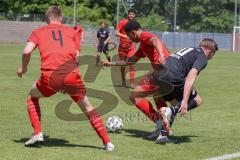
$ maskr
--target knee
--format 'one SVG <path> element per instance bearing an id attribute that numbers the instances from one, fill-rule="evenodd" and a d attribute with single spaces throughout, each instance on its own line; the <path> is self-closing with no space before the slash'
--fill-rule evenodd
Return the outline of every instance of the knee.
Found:
<path id="1" fill-rule="evenodd" d="M 77 102 L 78 106 L 80 107 L 82 111 L 87 112 L 88 112 L 94 109 L 94 108 L 90 102 L 89 101 L 86 95 L 83 99 Z"/>
<path id="2" fill-rule="evenodd" d="M 93 106 L 85 106 L 84 111 L 85 112 L 90 112 L 95 109 Z"/>
<path id="3" fill-rule="evenodd" d="M 197 105 L 198 108 L 203 102 L 202 97 L 200 97 L 199 95 L 196 97 L 195 98 Z"/>

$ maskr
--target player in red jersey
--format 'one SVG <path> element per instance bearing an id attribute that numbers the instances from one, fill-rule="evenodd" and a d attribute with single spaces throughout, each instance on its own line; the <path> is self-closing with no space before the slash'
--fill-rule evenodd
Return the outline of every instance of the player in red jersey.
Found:
<path id="1" fill-rule="evenodd" d="M 33 31 L 30 36 L 22 54 L 22 66 L 18 69 L 17 74 L 20 77 L 27 72 L 27 67 L 30 60 L 31 54 L 36 47 L 37 47 L 40 53 L 41 61 L 41 76 L 33 85 L 29 93 L 27 101 L 29 116 L 34 132 L 32 136 L 25 144 L 27 147 L 44 141 L 41 126 L 41 115 L 39 103 L 39 98 L 49 97 L 60 91 L 69 94 L 73 100 L 77 103 L 87 116 L 92 126 L 102 140 L 106 150 L 110 151 L 114 150 L 114 146 L 111 142 L 107 134 L 106 129 L 100 116 L 88 100 L 85 88 L 78 69 L 78 59 L 80 48 L 80 41 L 79 32 L 69 27 L 62 24 L 62 14 L 60 9 L 55 6 L 50 6 L 46 12 L 47 21 L 48 25 L 44 26 Z"/>
<path id="2" fill-rule="evenodd" d="M 134 44 L 129 38 L 124 30 L 124 26 L 130 21 L 132 21 L 134 20 L 136 15 L 136 11 L 134 9 L 130 9 L 128 12 L 128 17 L 125 19 L 121 20 L 118 24 L 116 28 L 116 33 L 120 38 L 119 46 L 118 47 L 119 59 L 122 60 L 126 60 L 127 58 L 132 56 L 135 52 L 135 46 Z M 134 88 L 134 84 L 135 72 L 134 65 L 129 65 L 129 71 L 130 81 L 129 81 L 131 89 L 132 88 Z M 121 66 L 121 70 L 122 86 L 126 87 L 127 86 L 128 86 L 126 82 L 126 77 L 125 72 L 126 66 Z"/>
<path id="3" fill-rule="evenodd" d="M 165 46 L 156 35 L 150 33 L 142 31 L 140 24 L 136 21 L 131 21 L 126 24 L 124 28 L 127 33 L 127 35 L 132 41 L 137 43 L 140 42 L 140 45 L 138 49 L 135 54 L 130 57 L 126 60 L 115 62 L 111 62 L 103 61 L 100 63 L 104 66 L 125 66 L 135 64 L 141 58 L 147 57 L 150 61 L 152 65 L 153 69 L 157 69 L 161 64 L 165 64 L 165 59 L 169 57 L 170 53 Z M 136 106 L 138 108 L 150 119 L 157 124 L 157 128 L 162 128 L 161 119 L 160 114 L 154 109 L 152 103 L 145 98 L 150 95 L 153 95 L 154 100 L 158 110 L 162 107 L 166 107 L 167 105 L 160 95 L 158 88 L 159 88 L 157 82 L 148 75 L 142 79 L 132 91 L 130 97 L 132 101 Z M 157 136 L 160 134 L 156 133 L 156 134 L 149 136 Z M 170 128 L 164 128 L 169 132 Z"/>
<path id="4" fill-rule="evenodd" d="M 79 34 L 80 40 L 80 43 L 83 43 L 84 41 L 84 28 L 82 26 L 78 25 L 73 28 L 77 31 L 76 32 L 80 33 Z"/>

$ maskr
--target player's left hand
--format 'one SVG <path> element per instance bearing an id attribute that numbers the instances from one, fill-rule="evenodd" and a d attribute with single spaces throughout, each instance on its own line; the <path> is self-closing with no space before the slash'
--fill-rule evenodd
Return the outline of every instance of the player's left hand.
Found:
<path id="1" fill-rule="evenodd" d="M 21 78 L 23 77 L 21 76 L 27 72 L 27 68 L 24 68 L 20 67 L 17 71 L 17 76 Z"/>
<path id="2" fill-rule="evenodd" d="M 180 106 L 179 111 L 180 115 L 185 115 L 187 112 L 188 107 L 188 103 L 187 102 L 183 100 L 181 103 L 181 108 Z"/>

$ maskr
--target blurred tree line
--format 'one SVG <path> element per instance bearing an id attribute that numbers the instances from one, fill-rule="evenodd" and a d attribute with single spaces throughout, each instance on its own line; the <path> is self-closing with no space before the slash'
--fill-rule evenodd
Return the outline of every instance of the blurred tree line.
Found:
<path id="1" fill-rule="evenodd" d="M 197 32 L 212 32 L 227 33 L 232 32 L 234 21 L 234 0 L 177 0 L 177 21 L 178 31 Z M 127 8 L 133 8 L 137 10 L 137 18 L 141 23 L 142 27 L 149 30 L 164 31 L 171 31 L 173 28 L 174 6 L 175 0 L 120 0 L 120 18 L 124 18 L 127 14 L 124 8 L 123 1 L 124 1 Z M 76 21 L 82 23 L 94 26 L 98 26 L 101 20 L 106 20 L 111 27 L 116 25 L 116 16 L 117 0 L 77 0 L 76 15 Z M 49 5 L 58 5 L 64 11 L 64 16 L 73 17 L 73 12 L 74 0 L 0 0 L 0 12 L 4 12 L 9 14 L 20 13 L 43 13 L 47 9 Z"/>

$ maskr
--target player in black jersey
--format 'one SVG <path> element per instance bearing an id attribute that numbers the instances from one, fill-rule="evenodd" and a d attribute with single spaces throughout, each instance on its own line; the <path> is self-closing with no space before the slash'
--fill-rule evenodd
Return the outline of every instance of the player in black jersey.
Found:
<path id="1" fill-rule="evenodd" d="M 181 49 L 167 58 L 164 66 L 160 65 L 158 67 L 153 73 L 149 75 L 149 79 L 154 78 L 157 84 L 152 84 L 158 86 L 159 96 L 163 97 L 167 101 L 177 100 L 176 106 L 167 107 L 163 107 L 160 109 L 160 113 L 163 119 L 163 124 L 166 127 L 159 127 L 162 128 L 170 128 L 170 126 L 173 122 L 174 117 L 178 112 L 182 115 L 186 114 L 190 110 L 200 106 L 202 99 L 193 87 L 193 86 L 198 74 L 207 66 L 208 62 L 215 54 L 218 49 L 217 43 L 213 39 L 206 38 L 201 41 L 198 48 L 185 48 Z M 164 134 L 164 132 L 160 132 L 158 128 L 155 132 L 160 134 L 156 140 L 157 143 L 168 142 L 168 138 L 167 137 L 168 133 Z"/>
<path id="2" fill-rule="evenodd" d="M 102 23 L 101 21 L 101 27 L 97 32 L 97 55 L 96 59 L 97 67 L 100 60 L 100 54 L 103 52 L 106 56 L 109 62 L 111 61 L 111 57 L 109 56 L 108 49 L 108 43 L 111 38 L 111 36 L 107 26 L 107 23 L 103 21 Z"/>

